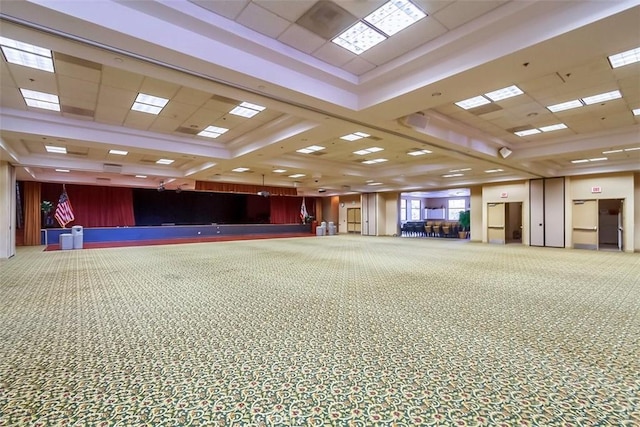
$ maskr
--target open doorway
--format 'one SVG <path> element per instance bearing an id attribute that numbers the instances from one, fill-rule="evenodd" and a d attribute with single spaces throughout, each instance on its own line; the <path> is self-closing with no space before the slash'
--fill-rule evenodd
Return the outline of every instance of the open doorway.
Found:
<path id="1" fill-rule="evenodd" d="M 505 225 L 506 243 L 522 243 L 522 202 L 510 202 L 505 204 Z"/>
<path id="2" fill-rule="evenodd" d="M 622 224 L 623 200 L 619 199 L 601 199 L 598 204 L 598 250 L 614 250 L 621 251 L 623 248 L 622 230 L 623 232 Z"/>

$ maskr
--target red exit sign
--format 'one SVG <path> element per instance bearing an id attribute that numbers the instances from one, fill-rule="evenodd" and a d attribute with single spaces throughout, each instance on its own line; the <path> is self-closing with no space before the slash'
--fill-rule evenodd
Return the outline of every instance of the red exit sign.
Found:
<path id="1" fill-rule="evenodd" d="M 602 192 L 602 188 L 599 186 L 595 186 L 591 188 L 591 193 L 600 193 Z"/>

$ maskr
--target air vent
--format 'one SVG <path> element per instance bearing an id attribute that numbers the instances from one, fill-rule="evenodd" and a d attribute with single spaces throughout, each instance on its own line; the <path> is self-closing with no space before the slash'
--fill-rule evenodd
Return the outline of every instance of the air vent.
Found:
<path id="1" fill-rule="evenodd" d="M 506 129 L 507 132 L 512 133 L 532 129 L 535 127 L 531 125 L 521 125 L 523 126 L 519 126 L 508 129 Z"/>
<path id="2" fill-rule="evenodd" d="M 370 135 L 368 138 L 370 140 L 376 141 L 380 141 L 383 139 L 380 137 Z"/>
<path id="3" fill-rule="evenodd" d="M 321 0 L 316 3 L 296 21 L 297 24 L 318 35 L 326 40 L 330 40 L 357 21 L 356 17 L 332 1 Z"/>
<path id="4" fill-rule="evenodd" d="M 141 163 L 154 164 L 156 164 L 156 160 L 142 159 L 138 161 Z"/>
<path id="5" fill-rule="evenodd" d="M 116 164 L 105 163 L 104 165 L 103 163 L 103 170 L 104 172 L 113 173 L 121 173 L 122 169 L 122 165 Z"/>
<path id="6" fill-rule="evenodd" d="M 494 103 L 489 103 L 491 104 L 486 104 L 478 107 L 467 110 L 469 112 L 473 114 L 478 116 L 486 114 L 504 109 L 498 105 Z"/>
<path id="7" fill-rule="evenodd" d="M 100 71 L 103 69 L 101 64 L 90 61 L 72 56 L 68 55 L 58 52 L 54 52 L 55 61 L 57 62 L 61 61 L 88 68 Z"/>
<path id="8" fill-rule="evenodd" d="M 73 114 L 76 115 L 88 117 L 94 117 L 94 111 L 77 107 L 62 105 L 61 104 L 61 109 L 63 113 Z"/>
<path id="9" fill-rule="evenodd" d="M 237 105 L 240 104 L 240 101 L 230 98 L 219 95 L 213 95 L 211 98 L 212 100 L 229 104 L 233 105 Z"/>
<path id="10" fill-rule="evenodd" d="M 68 155 L 81 156 L 85 157 L 89 154 L 87 152 L 73 151 L 66 150 Z"/>
<path id="11" fill-rule="evenodd" d="M 179 127 L 174 131 L 180 133 L 192 135 L 197 135 L 200 131 L 201 130 L 197 128 L 185 127 Z"/>

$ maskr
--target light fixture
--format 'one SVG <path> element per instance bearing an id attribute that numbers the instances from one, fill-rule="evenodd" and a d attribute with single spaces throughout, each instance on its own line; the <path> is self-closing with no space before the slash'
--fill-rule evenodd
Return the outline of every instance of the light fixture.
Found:
<path id="1" fill-rule="evenodd" d="M 538 128 L 542 131 L 545 132 L 555 131 L 556 130 L 567 129 L 567 126 L 563 123 L 557 123 L 559 124 L 550 125 Z"/>
<path id="2" fill-rule="evenodd" d="M 276 169 L 272 171 L 275 173 L 283 173 L 287 171 L 288 170 L 280 169 Z"/>
<path id="3" fill-rule="evenodd" d="M 164 181 L 160 181 L 160 183 L 158 187 L 157 186 L 157 191 L 159 192 L 163 192 L 165 189 L 165 185 Z"/>
<path id="4" fill-rule="evenodd" d="M 55 146 L 45 145 L 46 152 L 53 153 L 67 154 L 67 149 L 64 147 Z"/>
<path id="5" fill-rule="evenodd" d="M 140 178 L 142 179 L 147 178 L 147 175 L 135 175 L 135 178 Z"/>
<path id="6" fill-rule="evenodd" d="M 366 185 L 373 186 L 378 186 L 384 184 L 381 182 L 371 182 Z"/>
<path id="7" fill-rule="evenodd" d="M 24 99 L 27 106 L 55 111 L 60 111 L 59 99 L 57 95 L 26 89 L 20 88 L 21 93 Z"/>
<path id="8" fill-rule="evenodd" d="M 474 108 L 482 105 L 489 104 L 491 101 L 483 96 L 477 96 L 470 98 L 454 103 L 462 108 L 466 110 Z"/>
<path id="9" fill-rule="evenodd" d="M 314 152 L 323 150 L 326 148 L 322 146 L 313 145 L 302 149 L 296 150 L 297 152 L 305 154 L 309 154 Z"/>
<path id="10" fill-rule="evenodd" d="M 550 111 L 553 112 L 558 112 L 567 110 L 575 108 L 582 107 L 584 104 L 579 100 L 573 100 L 569 101 L 545 107 Z"/>
<path id="11" fill-rule="evenodd" d="M 509 148 L 505 147 L 501 147 L 498 151 L 502 158 L 506 158 L 510 156 L 512 153 L 512 152 Z"/>
<path id="12" fill-rule="evenodd" d="M 247 102 L 243 102 L 239 105 L 232 109 L 229 113 L 243 117 L 250 118 L 254 116 L 265 109 L 265 107 Z"/>
<path id="13" fill-rule="evenodd" d="M 621 98 L 622 96 L 618 89 L 610 92 L 595 95 L 583 98 L 582 99 L 585 105 L 590 105 L 607 101 Z"/>
<path id="14" fill-rule="evenodd" d="M 56 172 L 68 173 L 71 171 L 68 169 L 55 169 Z"/>
<path id="15" fill-rule="evenodd" d="M 389 37 L 427 16 L 425 13 L 408 0 L 394 0 L 386 3 L 364 18 L 364 20 L 381 31 Z"/>
<path id="16" fill-rule="evenodd" d="M 485 173 L 492 173 L 503 172 L 504 170 L 500 168 L 495 169 L 485 170 Z"/>
<path id="17" fill-rule="evenodd" d="M 617 68 L 626 65 L 634 63 L 640 61 L 640 47 L 638 47 L 627 51 L 612 55 L 608 57 L 609 62 L 612 68 Z"/>
<path id="18" fill-rule="evenodd" d="M 305 176 L 305 174 L 298 173 L 298 174 L 289 175 L 290 178 L 300 178 Z"/>
<path id="19" fill-rule="evenodd" d="M 151 114 L 158 115 L 164 107 L 168 103 L 168 99 L 142 93 L 138 93 L 136 99 L 131 108 L 131 110 L 138 111 Z"/>
<path id="20" fill-rule="evenodd" d="M 349 141 L 353 141 L 364 138 L 369 137 L 370 135 L 363 132 L 355 132 L 350 134 L 342 136 L 339 138 L 341 139 Z"/>
<path id="21" fill-rule="evenodd" d="M 26 43 L 3 37 L 0 37 L 0 47 L 7 61 L 7 62 L 41 70 L 48 72 L 55 72 L 51 50 Z"/>
<path id="22" fill-rule="evenodd" d="M 432 152 L 432 151 L 424 149 L 419 149 L 421 150 L 415 150 L 407 153 L 408 155 L 413 156 L 417 156 L 427 154 L 431 154 Z"/>
<path id="23" fill-rule="evenodd" d="M 388 161 L 388 159 L 380 158 L 377 159 L 369 160 L 362 161 L 361 163 L 366 164 L 373 164 L 380 163 Z"/>
<path id="24" fill-rule="evenodd" d="M 167 165 L 171 164 L 175 161 L 170 159 L 165 159 L 163 158 L 156 161 L 156 164 Z"/>
<path id="25" fill-rule="evenodd" d="M 464 176 L 464 174 L 460 173 L 454 173 L 452 174 L 446 174 L 442 175 L 443 178 L 447 178 L 456 177 Z"/>
<path id="26" fill-rule="evenodd" d="M 262 174 L 262 185 L 263 189 L 262 190 L 257 192 L 257 195 L 263 197 L 268 197 L 270 196 L 270 192 L 267 191 L 263 188 L 265 187 L 264 184 L 265 176 L 266 175 Z"/>
<path id="27" fill-rule="evenodd" d="M 200 136 L 211 138 L 216 138 L 225 133 L 230 129 L 214 126 L 208 126 L 208 127 L 198 133 L 197 135 Z"/>
<path id="28" fill-rule="evenodd" d="M 109 154 L 125 156 L 128 154 L 128 151 L 112 149 L 110 151 L 109 149 Z"/>
<path id="29" fill-rule="evenodd" d="M 637 108 L 632 110 L 634 116 L 640 116 L 640 108 Z"/>
<path id="30" fill-rule="evenodd" d="M 245 172 L 250 170 L 249 168 L 243 167 L 238 167 L 231 170 L 234 172 Z"/>
<path id="31" fill-rule="evenodd" d="M 493 101 L 498 101 L 512 97 L 520 95 L 524 93 L 521 89 L 514 85 L 500 89 L 485 94 L 483 95 L 487 97 Z"/>
<path id="32" fill-rule="evenodd" d="M 533 129 L 528 129 L 514 132 L 515 135 L 522 137 L 540 133 L 542 132 L 538 129 L 532 128 Z"/>
<path id="33" fill-rule="evenodd" d="M 370 147 L 370 148 L 359 150 L 352 153 L 359 155 L 363 155 L 370 154 L 376 152 L 382 151 L 385 149 L 378 147 Z"/>

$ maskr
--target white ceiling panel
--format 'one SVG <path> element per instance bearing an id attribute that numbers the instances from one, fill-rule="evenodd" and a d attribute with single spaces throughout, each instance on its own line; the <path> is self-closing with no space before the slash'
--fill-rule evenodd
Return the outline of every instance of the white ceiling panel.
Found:
<path id="1" fill-rule="evenodd" d="M 236 18 L 249 3 L 249 0 L 189 0 L 189 1 L 217 14 L 232 20 Z"/>
<path id="2" fill-rule="evenodd" d="M 291 24 L 278 38 L 278 40 L 305 53 L 310 54 L 323 45 L 326 41 L 308 30 L 296 24 Z"/>
<path id="3" fill-rule="evenodd" d="M 252 2 L 245 8 L 237 18 L 237 22 L 260 33 L 273 38 L 276 38 L 283 33 L 286 28 L 292 24 L 288 21 Z"/>
<path id="4" fill-rule="evenodd" d="M 255 0 L 254 2 L 259 6 L 288 21 L 295 22 L 299 17 L 316 3 L 316 0 L 298 0 L 294 1 L 288 0 Z"/>
<path id="5" fill-rule="evenodd" d="M 441 9 L 432 16 L 450 30 L 454 29 L 474 19 L 479 17 L 506 2 L 508 0 L 496 1 L 458 0 L 450 3 L 445 7 Z"/>

